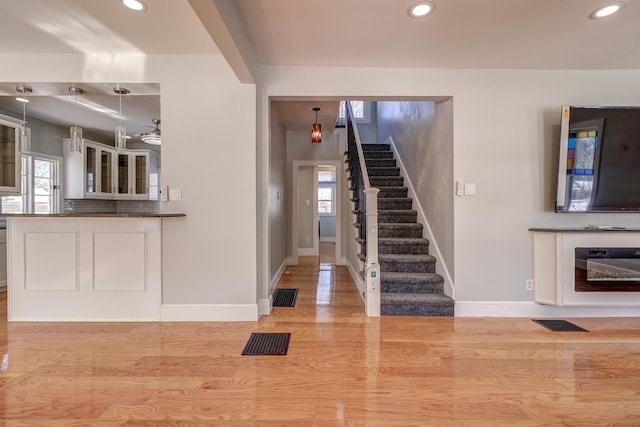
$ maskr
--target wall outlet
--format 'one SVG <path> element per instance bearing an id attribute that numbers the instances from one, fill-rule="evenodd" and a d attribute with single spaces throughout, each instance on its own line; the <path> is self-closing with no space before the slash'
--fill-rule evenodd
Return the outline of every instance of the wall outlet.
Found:
<path id="1" fill-rule="evenodd" d="M 531 279 L 527 279 L 525 282 L 525 286 L 527 291 L 533 291 L 533 280 Z"/>

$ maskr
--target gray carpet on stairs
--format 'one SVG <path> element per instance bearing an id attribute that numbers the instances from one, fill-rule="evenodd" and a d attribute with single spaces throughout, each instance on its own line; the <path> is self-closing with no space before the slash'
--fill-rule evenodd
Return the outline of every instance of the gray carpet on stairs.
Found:
<path id="1" fill-rule="evenodd" d="M 408 197 L 408 189 L 404 185 L 404 178 L 400 176 L 400 172 L 393 154 L 388 144 L 362 144 L 371 185 L 380 189 L 378 196 L 379 260 L 380 267 L 381 315 L 430 316 L 454 316 L 454 301 L 444 293 L 444 278 L 435 272 L 436 259 L 429 254 L 429 240 L 422 238 L 423 226 L 417 222 L 417 211 L 412 209 L 413 200 Z M 357 236 L 357 240 L 361 241 L 362 236 Z"/>

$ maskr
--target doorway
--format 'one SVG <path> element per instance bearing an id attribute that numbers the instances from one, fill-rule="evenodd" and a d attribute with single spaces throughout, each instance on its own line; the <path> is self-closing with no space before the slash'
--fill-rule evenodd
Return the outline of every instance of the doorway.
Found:
<path id="1" fill-rule="evenodd" d="M 294 198 L 292 205 L 291 242 L 293 264 L 297 264 L 297 256 L 320 256 L 320 242 L 332 244 L 325 246 L 333 249 L 333 257 L 335 264 L 344 265 L 341 244 L 341 206 L 340 202 L 341 186 L 341 173 L 339 161 L 293 161 L 292 187 Z"/>

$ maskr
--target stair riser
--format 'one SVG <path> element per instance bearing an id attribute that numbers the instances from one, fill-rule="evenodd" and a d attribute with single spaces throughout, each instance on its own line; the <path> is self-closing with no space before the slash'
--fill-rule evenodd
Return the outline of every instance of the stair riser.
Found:
<path id="1" fill-rule="evenodd" d="M 404 183 L 404 178 L 398 176 L 394 177 L 390 176 L 386 177 L 376 176 L 369 176 L 371 186 L 376 187 L 402 187 Z"/>
<path id="2" fill-rule="evenodd" d="M 394 159 L 366 159 L 366 165 L 368 168 L 373 167 L 393 167 L 393 168 L 397 167 L 396 160 Z"/>
<path id="3" fill-rule="evenodd" d="M 370 177 L 375 176 L 399 176 L 399 168 L 395 167 L 368 167 L 367 170 L 368 174 Z"/>
<path id="4" fill-rule="evenodd" d="M 381 315 L 415 316 L 454 316 L 454 307 L 442 307 L 438 306 L 434 307 L 430 306 L 408 305 L 404 305 L 400 306 L 388 304 L 381 304 Z"/>
<path id="5" fill-rule="evenodd" d="M 386 200 L 383 198 L 378 198 L 378 210 L 412 210 L 412 199 L 390 200 Z"/>
<path id="6" fill-rule="evenodd" d="M 395 157 L 394 156 L 393 152 L 389 151 L 363 151 L 364 156 L 365 160 L 372 159 L 392 159 Z"/>
<path id="7" fill-rule="evenodd" d="M 401 244 L 393 243 L 379 242 L 378 247 L 378 254 L 396 254 L 419 255 L 429 255 L 429 243 L 421 244 Z"/>
<path id="8" fill-rule="evenodd" d="M 362 144 L 362 146 L 363 152 L 368 151 L 390 151 L 390 145 L 388 144 Z"/>
<path id="9" fill-rule="evenodd" d="M 435 263 L 421 262 L 403 262 L 381 261 L 379 260 L 381 271 L 388 272 L 398 272 L 421 273 L 435 273 Z"/>
<path id="10" fill-rule="evenodd" d="M 382 280 L 380 287 L 381 292 L 401 293 L 422 294 L 434 294 L 443 293 L 444 287 L 442 283 L 431 283 L 417 284 L 413 283 L 409 284 L 405 283 L 386 283 Z"/>
<path id="11" fill-rule="evenodd" d="M 422 229 L 402 228 L 388 229 L 378 228 L 378 234 L 379 238 L 422 238 Z"/>
<path id="12" fill-rule="evenodd" d="M 396 213 L 386 213 L 383 211 L 379 211 L 378 222 L 381 223 L 417 223 L 417 213 L 404 213 L 400 214 Z"/>
<path id="13" fill-rule="evenodd" d="M 402 198 L 407 197 L 408 193 L 408 189 L 404 188 L 398 189 L 381 187 L 379 192 L 378 194 L 378 198 Z"/>

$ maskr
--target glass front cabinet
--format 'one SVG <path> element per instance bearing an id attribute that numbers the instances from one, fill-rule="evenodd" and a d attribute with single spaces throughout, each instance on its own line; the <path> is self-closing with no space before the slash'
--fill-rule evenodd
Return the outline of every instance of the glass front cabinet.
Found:
<path id="1" fill-rule="evenodd" d="M 116 199 L 149 199 L 149 176 L 152 166 L 157 164 L 157 154 L 148 150 L 123 150 L 117 151 L 112 147 L 83 139 L 82 153 L 70 152 L 70 139 L 63 139 L 64 170 L 64 198 L 69 199 L 77 199 L 90 198 L 101 199 L 105 198 Z"/>
<path id="2" fill-rule="evenodd" d="M 128 150 L 118 153 L 118 170 L 117 175 L 118 179 L 117 194 L 118 198 L 126 198 L 149 199 L 149 168 L 150 154 L 148 150 Z"/>
<path id="3" fill-rule="evenodd" d="M 11 195 L 20 194 L 21 188 L 21 167 L 19 147 L 19 140 L 21 133 L 22 125 L 8 117 L 0 115 L 0 195 Z"/>

